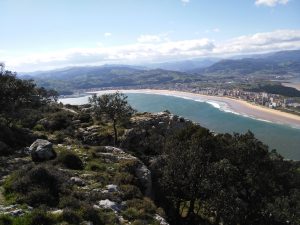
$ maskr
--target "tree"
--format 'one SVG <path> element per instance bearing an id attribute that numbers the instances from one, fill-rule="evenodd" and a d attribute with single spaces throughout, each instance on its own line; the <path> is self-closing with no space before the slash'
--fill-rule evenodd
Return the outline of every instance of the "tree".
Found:
<path id="1" fill-rule="evenodd" d="M 24 117 L 24 113 L 27 114 L 26 110 L 36 109 L 52 101 L 56 101 L 58 95 L 56 91 L 50 90 L 49 91 L 43 88 L 36 88 L 35 83 L 31 80 L 22 80 L 17 78 L 15 73 L 9 72 L 11 71 L 7 71 L 2 75 L 0 77 L 0 115 L 5 119 L 7 124 L 9 124 L 16 119 L 21 119 Z"/>
<path id="2" fill-rule="evenodd" d="M 255 224 L 259 225 L 270 224 L 282 225 L 287 224 L 299 224 L 300 218 L 299 210 L 300 188 L 300 176 L 299 163 L 285 160 L 275 152 L 269 152 L 268 147 L 254 137 L 250 131 L 245 134 L 221 134 L 214 136 L 206 129 L 193 125 L 180 131 L 166 140 L 164 162 L 161 171 L 160 183 L 163 191 L 162 195 L 166 198 L 177 216 L 173 220 L 174 224 L 199 224 L 207 218 L 214 218 L 213 224 L 236 225 Z"/>
<path id="3" fill-rule="evenodd" d="M 128 121 L 131 116 L 136 112 L 128 103 L 127 100 L 127 96 L 121 93 L 117 92 L 116 93 L 110 94 L 104 94 L 100 96 L 94 95 L 90 98 L 89 97 L 89 101 L 94 107 L 94 111 L 97 117 L 106 116 L 113 123 L 114 135 L 114 145 L 116 146 L 118 141 L 117 124 L 123 121 Z"/>

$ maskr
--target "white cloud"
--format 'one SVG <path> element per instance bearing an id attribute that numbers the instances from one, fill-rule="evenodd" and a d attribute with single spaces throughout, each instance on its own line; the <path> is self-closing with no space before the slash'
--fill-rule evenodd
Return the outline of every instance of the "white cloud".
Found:
<path id="1" fill-rule="evenodd" d="M 1 59 L 6 62 L 7 67 L 13 70 L 20 71 L 45 70 L 59 67 L 87 65 L 99 65 L 107 63 L 123 63 L 134 64 L 152 61 L 164 61 L 178 59 L 183 59 L 201 57 L 214 57 L 241 54 L 261 53 L 275 51 L 295 49 L 300 49 L 300 30 L 278 30 L 271 32 L 259 33 L 237 37 L 226 41 L 217 43 L 210 39 L 197 39 L 177 41 L 163 40 L 160 42 L 138 42 L 128 45 L 109 47 L 103 45 L 99 45 L 94 48 L 78 48 L 62 50 L 62 51 L 39 54 L 31 54 L 23 56 L 18 56 L 3 58 Z"/>
<path id="2" fill-rule="evenodd" d="M 190 2 L 190 0 L 180 0 L 184 3 L 182 4 L 186 4 Z"/>
<path id="3" fill-rule="evenodd" d="M 247 35 L 238 37 L 218 45 L 214 50 L 213 53 L 218 54 L 241 54 L 266 52 L 293 49 L 300 49 L 300 30 L 275 30 L 277 31 L 261 33 L 257 33 L 253 35 Z"/>
<path id="4" fill-rule="evenodd" d="M 269 7 L 273 7 L 277 5 L 277 4 L 281 4 L 284 5 L 288 3 L 290 1 L 288 0 L 256 0 L 255 3 L 255 5 L 260 6 L 260 5 L 264 5 Z"/>
<path id="5" fill-rule="evenodd" d="M 219 28 L 215 28 L 213 29 L 209 29 L 205 30 L 205 33 L 217 33 L 221 31 Z"/>
<path id="6" fill-rule="evenodd" d="M 161 42 L 161 39 L 159 35 L 140 35 L 142 36 L 138 37 L 137 41 L 141 43 L 150 43 L 157 42 Z"/>
<path id="7" fill-rule="evenodd" d="M 212 31 L 217 33 L 221 31 L 220 30 L 219 28 L 214 28 Z"/>
<path id="8" fill-rule="evenodd" d="M 109 37 L 112 36 L 112 33 L 108 32 L 105 32 L 104 35 L 105 37 Z"/>

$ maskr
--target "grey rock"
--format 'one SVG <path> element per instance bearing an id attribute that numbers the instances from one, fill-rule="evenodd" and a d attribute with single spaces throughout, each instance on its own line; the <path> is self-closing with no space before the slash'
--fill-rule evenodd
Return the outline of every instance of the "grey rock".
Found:
<path id="1" fill-rule="evenodd" d="M 107 185 L 106 188 L 108 191 L 108 192 L 112 192 L 110 193 L 114 192 L 118 192 L 118 186 L 113 184 L 109 184 L 111 185 Z"/>
<path id="2" fill-rule="evenodd" d="M 53 149 L 53 144 L 47 140 L 41 139 L 37 139 L 29 148 L 30 153 L 33 161 L 45 161 L 50 160 L 56 158 L 57 154 L 56 153 Z"/>
<path id="3" fill-rule="evenodd" d="M 73 184 L 75 184 L 79 186 L 85 186 L 85 183 L 81 178 L 77 177 L 71 177 L 70 180 Z"/>
<path id="4" fill-rule="evenodd" d="M 140 163 L 137 167 L 135 171 L 135 173 L 141 184 L 144 188 L 145 195 L 150 196 L 151 196 L 152 192 L 152 182 L 151 173 L 149 169 L 142 163 Z"/>
<path id="5" fill-rule="evenodd" d="M 164 218 L 157 214 L 156 214 L 154 218 L 161 224 L 159 225 L 169 225 L 168 221 L 167 223 L 166 220 Z"/>
<path id="6" fill-rule="evenodd" d="M 98 204 L 101 207 L 99 208 L 109 209 L 113 210 L 115 212 L 119 212 L 121 210 L 120 205 L 115 202 L 111 201 L 108 199 L 104 200 L 100 200 Z"/>

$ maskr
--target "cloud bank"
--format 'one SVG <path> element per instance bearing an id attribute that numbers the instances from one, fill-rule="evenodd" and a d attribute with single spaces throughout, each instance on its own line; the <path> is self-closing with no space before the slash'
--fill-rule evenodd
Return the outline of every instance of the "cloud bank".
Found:
<path id="1" fill-rule="evenodd" d="M 255 3 L 255 5 L 259 6 L 262 5 L 270 7 L 273 7 L 279 4 L 285 5 L 286 4 L 290 1 L 288 0 L 256 0 Z"/>
<path id="2" fill-rule="evenodd" d="M 261 53 L 275 51 L 296 49 L 300 49 L 300 30 L 277 30 L 272 32 L 258 33 L 251 35 L 247 35 L 238 37 L 219 43 L 207 38 L 177 41 L 172 41 L 168 39 L 163 39 L 159 36 L 151 35 L 141 35 L 136 43 L 127 45 L 108 47 L 101 45 L 94 48 L 78 48 L 68 49 L 60 51 L 40 54 L 32 54 L 18 57 L 8 58 L 4 58 L 7 68 L 18 71 L 24 71 L 43 70 L 69 66 L 92 65 L 100 65 L 110 63 L 137 64 L 147 62 L 154 62 L 183 59 L 199 58 L 204 57 L 215 57 L 230 56 L 240 54 L 244 54 Z"/>

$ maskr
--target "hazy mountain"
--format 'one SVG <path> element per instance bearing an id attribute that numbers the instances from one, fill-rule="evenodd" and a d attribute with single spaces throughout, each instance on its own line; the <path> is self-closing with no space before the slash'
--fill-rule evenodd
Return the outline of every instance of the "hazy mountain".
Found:
<path id="1" fill-rule="evenodd" d="M 184 72 L 188 72 L 194 69 L 202 68 L 210 66 L 220 60 L 221 59 L 213 58 L 209 58 L 205 59 L 195 59 L 191 60 L 175 61 L 160 63 L 146 64 L 145 67 L 153 69 L 161 69 L 177 71 Z"/>
<path id="2" fill-rule="evenodd" d="M 56 70 L 49 71 L 35 72 L 31 74 L 26 74 L 26 77 L 34 79 L 38 85 L 47 88 L 53 88 L 57 90 L 61 93 L 78 89 L 85 89 L 107 87 L 133 86 L 148 85 L 155 85 L 178 82 L 182 83 L 190 81 L 194 79 L 193 75 L 187 73 L 158 69 L 148 70 L 137 69 L 125 66 L 107 66 L 89 67 L 75 67 Z"/>
<path id="3" fill-rule="evenodd" d="M 192 72 L 202 74 L 209 74 L 226 75 L 224 74 L 233 75 L 246 75 L 253 74 L 257 75 L 262 74 L 281 74 L 279 75 L 289 74 L 300 75 L 300 50 L 296 50 L 292 51 L 284 51 L 273 53 L 252 56 L 252 58 L 246 57 L 248 58 L 236 59 L 228 59 L 222 60 L 206 68 L 199 68 L 192 70 Z"/>

